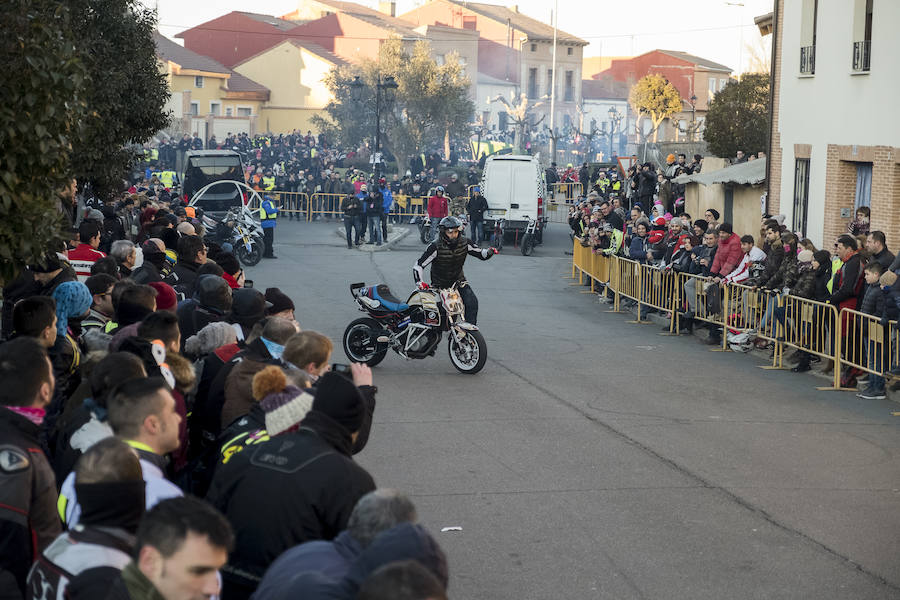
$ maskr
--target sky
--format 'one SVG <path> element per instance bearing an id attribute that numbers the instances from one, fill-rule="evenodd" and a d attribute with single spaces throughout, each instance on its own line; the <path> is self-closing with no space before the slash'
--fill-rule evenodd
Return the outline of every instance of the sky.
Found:
<path id="1" fill-rule="evenodd" d="M 748 65 L 750 52 L 747 46 L 759 46 L 760 34 L 753 21 L 754 17 L 773 11 L 773 0 L 630 0 L 614 2 L 609 0 L 558 0 L 559 10 L 558 25 L 560 29 L 589 41 L 583 56 L 634 56 L 656 48 L 685 51 L 731 67 L 738 73 L 737 65 Z M 184 30 L 234 10 L 243 10 L 280 16 L 296 9 L 300 0 L 257 0 L 251 3 L 244 0 L 141 0 L 145 5 L 158 8 L 161 34 L 171 37 Z M 549 24 L 555 0 L 517 0 L 513 2 L 489 1 L 507 7 L 517 4 L 519 12 Z M 427 0 L 397 0 L 398 17 Z M 377 8 L 378 0 L 356 0 L 360 4 Z"/>

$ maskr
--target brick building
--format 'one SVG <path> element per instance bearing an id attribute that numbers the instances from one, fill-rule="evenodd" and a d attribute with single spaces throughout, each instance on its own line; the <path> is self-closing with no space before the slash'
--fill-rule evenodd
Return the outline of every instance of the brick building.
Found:
<path id="1" fill-rule="evenodd" d="M 684 132 L 692 130 L 691 122 L 699 123 L 698 127 L 702 127 L 710 102 L 718 91 L 724 88 L 730 80 L 731 68 L 704 58 L 678 51 L 666 50 L 654 50 L 634 57 L 611 60 L 607 69 L 591 75 L 591 79 L 600 80 L 607 79 L 632 85 L 645 76 L 651 74 L 661 74 L 675 87 L 682 99 L 683 110 L 661 124 L 658 136 L 660 140 L 683 141 Z M 644 119 L 641 124 L 644 135 L 652 126 L 648 119 Z"/>
<path id="2" fill-rule="evenodd" d="M 893 62 L 900 51 L 900 42 L 892 26 L 900 20 L 900 3 L 874 2 L 870 0 L 804 0 L 796 3 L 779 0 L 774 13 L 756 19 L 762 33 L 773 33 L 774 75 L 769 212 L 785 214 L 790 228 L 805 234 L 818 245 L 829 249 L 838 235 L 844 233 L 858 206 L 869 206 L 872 214 L 872 228 L 884 231 L 891 249 L 900 248 L 900 215 L 897 202 L 900 186 L 900 123 L 891 112 L 900 87 Z"/>

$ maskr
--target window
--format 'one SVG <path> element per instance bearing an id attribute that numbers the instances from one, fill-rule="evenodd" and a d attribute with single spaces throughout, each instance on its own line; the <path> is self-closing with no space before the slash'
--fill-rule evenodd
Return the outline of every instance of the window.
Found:
<path id="1" fill-rule="evenodd" d="M 852 52 L 852 69 L 856 72 L 868 72 L 870 69 L 870 61 L 872 30 L 872 14 L 873 0 L 854 0 L 853 47 Z"/>
<path id="2" fill-rule="evenodd" d="M 565 71 L 565 96 L 564 101 L 570 102 L 574 100 L 574 87 L 573 83 L 574 73 L 573 71 Z"/>
<path id="3" fill-rule="evenodd" d="M 716 93 L 717 89 L 717 80 L 713 77 L 709 77 L 708 84 L 708 100 L 711 101 L 714 97 Z"/>
<path id="4" fill-rule="evenodd" d="M 252 108 L 250 107 L 238 107 L 237 110 L 237 115 L 240 117 L 247 117 L 252 116 Z"/>
<path id="5" fill-rule="evenodd" d="M 210 105 L 210 113 L 214 116 L 221 116 L 221 104 L 217 102 L 211 102 Z"/>
<path id="6" fill-rule="evenodd" d="M 723 78 L 719 80 L 719 91 L 723 90 L 729 82 L 729 78 Z"/>
<path id="7" fill-rule="evenodd" d="M 477 17 L 473 16 L 463 16 L 462 21 L 462 29 L 475 30 L 477 29 Z"/>
<path id="8" fill-rule="evenodd" d="M 800 60 L 800 73 L 806 75 L 811 75 L 815 73 L 815 55 L 818 0 L 802 0 L 801 13 L 801 37 Z"/>
<path id="9" fill-rule="evenodd" d="M 793 229 L 801 232 L 802 236 L 806 238 L 807 232 L 808 202 L 809 194 L 809 177 L 810 159 L 795 159 L 794 194 L 792 224 Z"/>
<path id="10" fill-rule="evenodd" d="M 508 127 L 508 114 L 505 112 L 498 112 L 498 127 L 500 131 L 507 131 Z"/>
<path id="11" fill-rule="evenodd" d="M 442 55 L 436 55 L 435 60 L 438 66 L 439 65 L 444 65 L 445 63 L 445 55 L 441 54 Z"/>
<path id="12" fill-rule="evenodd" d="M 467 61 L 466 57 L 459 56 L 458 59 L 459 64 L 463 66 L 467 65 Z"/>
<path id="13" fill-rule="evenodd" d="M 533 43 L 530 46 L 530 51 L 532 52 L 536 52 L 537 48 L 537 44 Z"/>
<path id="14" fill-rule="evenodd" d="M 198 116 L 199 114 L 199 104 L 196 102 L 191 102 L 190 107 L 190 114 L 193 116 Z"/>
<path id="15" fill-rule="evenodd" d="M 572 47 L 568 47 L 567 50 L 567 54 L 568 56 L 572 56 L 573 54 L 573 49 Z"/>
<path id="16" fill-rule="evenodd" d="M 204 86 L 204 77 L 202 76 L 195 76 L 195 87 L 198 88 L 203 88 Z"/>
<path id="17" fill-rule="evenodd" d="M 855 209 L 865 206 L 870 206 L 871 200 L 872 171 L 873 163 L 856 163 L 857 172 L 856 191 L 854 205 Z"/>
<path id="18" fill-rule="evenodd" d="M 547 72 L 546 95 L 549 96 L 551 95 L 553 87 L 552 88 L 553 76 L 553 70 L 548 68 Z"/>
<path id="19" fill-rule="evenodd" d="M 537 68 L 529 68 L 528 72 L 528 76 L 527 93 L 528 98 L 533 99 L 537 98 L 538 94 L 537 81 Z"/>
<path id="20" fill-rule="evenodd" d="M 228 117 L 232 117 L 233 115 L 233 108 L 231 107 L 226 107 L 226 112 L 225 116 Z"/>

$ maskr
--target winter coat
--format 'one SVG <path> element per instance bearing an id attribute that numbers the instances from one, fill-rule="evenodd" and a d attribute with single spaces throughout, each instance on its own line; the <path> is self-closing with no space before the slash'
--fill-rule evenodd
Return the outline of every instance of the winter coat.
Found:
<path id="1" fill-rule="evenodd" d="M 57 499 L 56 480 L 38 439 L 39 427 L 27 418 L 5 408 L 0 408 L 0 439 L 4 445 L 3 454 L 2 483 L 0 487 L 0 524 L 0 592 L 5 597 L 15 598 L 16 587 L 24 598 L 26 579 L 30 568 L 39 553 L 61 533 L 62 529 L 56 509 Z"/>
<path id="2" fill-rule="evenodd" d="M 334 539 L 345 528 L 356 502 L 365 494 L 375 489 L 374 481 L 367 471 L 351 459 L 352 442 L 350 432 L 323 413 L 313 410 L 307 414 L 297 431 L 286 433 L 233 456 L 229 462 L 217 468 L 207 499 L 229 519 L 235 532 L 237 546 L 222 571 L 227 587 L 255 588 L 272 562 L 286 550 L 305 541 Z"/>
<path id="3" fill-rule="evenodd" d="M 486 200 L 481 194 L 476 194 L 467 202 L 466 210 L 470 216 L 470 217 L 473 222 L 482 221 L 484 217 L 484 212 L 489 208 Z"/>
<path id="4" fill-rule="evenodd" d="M 442 218 L 448 216 L 449 212 L 449 207 L 447 197 L 444 195 L 440 196 L 436 195 L 428 198 L 427 213 L 430 218 Z"/>
<path id="5" fill-rule="evenodd" d="M 860 303 L 859 311 L 866 314 L 880 317 L 884 314 L 885 301 L 884 295 L 878 283 L 873 284 L 866 284 L 863 290 L 862 299 Z"/>
<path id="6" fill-rule="evenodd" d="M 774 246 L 770 247 L 766 254 L 766 261 L 765 270 L 763 274 L 759 279 L 757 283 L 760 287 L 774 287 L 770 285 L 767 285 L 770 280 L 774 278 L 780 267 L 785 257 L 785 253 L 783 245 L 779 240 Z"/>
<path id="7" fill-rule="evenodd" d="M 858 253 L 854 252 L 841 266 L 833 276 L 832 294 L 829 302 L 840 309 L 844 308 L 857 309 L 860 292 L 864 283 L 861 260 Z"/>
<path id="8" fill-rule="evenodd" d="M 332 541 L 317 540 L 303 543 L 284 552 L 268 569 L 254 595 L 255 600 L 284 600 L 303 597 L 307 590 L 298 575 L 308 572 L 315 572 L 329 578 L 337 580 L 343 579 L 348 573 L 352 564 L 364 549 L 348 531 L 343 531 Z"/>
<path id="9" fill-rule="evenodd" d="M 694 275 L 707 276 L 713 263 L 717 248 L 717 246 L 710 247 L 703 244 L 692 250 L 692 262 L 689 272 Z M 706 258 L 708 265 L 702 265 L 699 260 Z"/>
<path id="10" fill-rule="evenodd" d="M 784 287 L 791 288 L 799 276 L 799 262 L 795 253 L 791 252 L 786 255 L 779 268 L 775 274 L 766 283 L 765 288 L 770 289 L 779 289 Z"/>
<path id="11" fill-rule="evenodd" d="M 344 217 L 354 218 L 360 214 L 360 200 L 354 196 L 349 196 L 342 199 L 341 208 Z"/>
<path id="12" fill-rule="evenodd" d="M 724 242 L 721 239 L 718 244 L 714 260 L 710 269 L 710 274 L 724 276 L 733 271 L 740 262 L 743 256 L 740 243 L 740 237 L 736 234 L 732 233 Z"/>
<path id="13" fill-rule="evenodd" d="M 642 264 L 646 263 L 646 258 L 648 250 L 647 241 L 647 236 L 642 237 L 635 235 L 631 240 L 628 251 L 628 258 L 635 260 Z"/>
<path id="14" fill-rule="evenodd" d="M 828 285 L 832 278 L 831 263 L 827 263 L 819 266 L 819 267 L 815 272 L 815 286 L 814 295 L 809 297 L 819 302 L 828 302 L 830 294 L 828 289 Z"/>
<path id="15" fill-rule="evenodd" d="M 811 265 L 805 265 L 801 264 L 798 269 L 798 277 L 794 284 L 790 290 L 790 294 L 797 297 L 809 299 L 815 299 L 816 287 L 816 272 Z"/>

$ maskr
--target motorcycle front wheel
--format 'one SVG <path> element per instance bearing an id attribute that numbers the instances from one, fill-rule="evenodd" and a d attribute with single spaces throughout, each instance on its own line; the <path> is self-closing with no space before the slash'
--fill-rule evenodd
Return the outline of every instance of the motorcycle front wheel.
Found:
<path id="1" fill-rule="evenodd" d="M 480 331 L 465 331 L 462 340 L 457 341 L 456 336 L 451 332 L 448 346 L 450 358 L 453 365 L 458 371 L 468 374 L 478 373 L 484 367 L 487 357 L 486 341 Z"/>
<path id="2" fill-rule="evenodd" d="M 249 267 L 257 265 L 261 260 L 263 251 L 260 243 L 251 243 L 249 251 L 243 243 L 242 243 L 235 248 L 236 258 L 244 265 Z"/>
<path id="3" fill-rule="evenodd" d="M 530 233 L 526 233 L 522 238 L 520 244 L 520 251 L 523 256 L 530 256 L 534 248 L 535 242 L 534 236 Z"/>
<path id="4" fill-rule="evenodd" d="M 350 323 L 345 330 L 342 341 L 344 352 L 348 359 L 354 362 L 363 363 L 371 367 L 376 366 L 385 358 L 388 348 L 387 344 L 378 342 L 377 338 L 384 330 L 378 322 L 371 318 L 359 318 Z"/>

